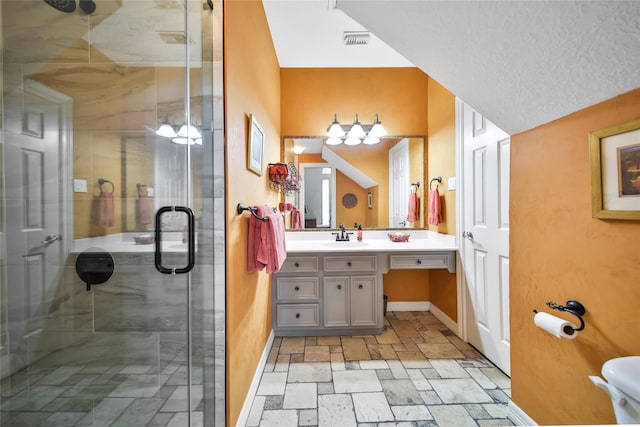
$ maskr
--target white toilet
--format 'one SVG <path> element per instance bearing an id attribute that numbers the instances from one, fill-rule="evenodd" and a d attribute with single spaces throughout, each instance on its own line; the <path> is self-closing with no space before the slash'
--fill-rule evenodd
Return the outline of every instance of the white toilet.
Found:
<path id="1" fill-rule="evenodd" d="M 601 373 L 608 382 L 606 382 L 598 376 L 591 376 L 589 377 L 595 385 L 603 389 L 608 393 L 612 400 L 614 410 L 618 424 L 640 424 L 640 356 L 631 356 L 612 359 L 603 364 Z"/>

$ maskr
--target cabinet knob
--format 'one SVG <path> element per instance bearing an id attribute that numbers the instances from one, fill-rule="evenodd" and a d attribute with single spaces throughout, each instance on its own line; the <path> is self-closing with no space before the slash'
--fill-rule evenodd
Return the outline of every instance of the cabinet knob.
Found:
<path id="1" fill-rule="evenodd" d="M 422 264 L 422 261 L 419 259 L 417 259 L 416 262 L 418 265 Z"/>
<path id="2" fill-rule="evenodd" d="M 299 291 L 299 286 L 295 286 L 294 289 L 295 291 Z"/>
<path id="3" fill-rule="evenodd" d="M 358 287 L 358 289 L 363 289 L 363 285 L 361 284 L 359 284 Z"/>
<path id="4" fill-rule="evenodd" d="M 299 267 L 299 263 L 297 262 L 295 262 L 294 265 L 294 267 Z"/>
<path id="5" fill-rule="evenodd" d="M 350 267 L 352 266 L 352 262 L 350 260 L 348 263 L 347 261 L 347 266 Z"/>
<path id="6" fill-rule="evenodd" d="M 300 313 L 296 313 L 295 317 L 298 319 L 300 318 Z"/>
<path id="7" fill-rule="evenodd" d="M 340 290 L 342 289 L 342 286 L 341 285 L 337 285 L 337 289 Z"/>

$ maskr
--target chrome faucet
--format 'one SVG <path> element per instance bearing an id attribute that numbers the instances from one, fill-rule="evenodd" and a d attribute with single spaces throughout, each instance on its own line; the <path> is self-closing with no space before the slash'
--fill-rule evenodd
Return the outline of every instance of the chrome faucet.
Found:
<path id="1" fill-rule="evenodd" d="M 335 232 L 331 234 L 336 235 L 336 240 L 337 242 L 346 241 L 350 241 L 349 235 L 354 233 L 350 232 L 346 232 L 344 225 L 345 224 L 340 224 L 340 233 L 336 232 Z"/>

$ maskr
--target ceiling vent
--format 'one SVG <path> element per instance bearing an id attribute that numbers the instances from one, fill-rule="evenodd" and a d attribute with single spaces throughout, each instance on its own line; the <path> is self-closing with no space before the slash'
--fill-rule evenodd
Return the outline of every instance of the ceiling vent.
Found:
<path id="1" fill-rule="evenodd" d="M 368 45 L 370 38 L 370 33 L 365 31 L 353 32 L 345 31 L 343 34 L 343 44 L 347 46 L 356 45 Z"/>

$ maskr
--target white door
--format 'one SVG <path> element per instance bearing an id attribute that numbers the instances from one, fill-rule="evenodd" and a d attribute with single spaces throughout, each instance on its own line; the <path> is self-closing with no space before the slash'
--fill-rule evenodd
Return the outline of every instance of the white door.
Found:
<path id="1" fill-rule="evenodd" d="M 389 198 L 390 202 L 389 207 L 389 227 L 403 227 L 407 226 L 407 221 L 409 197 L 409 186 L 410 182 L 409 175 L 409 146 L 408 139 L 404 139 L 389 149 Z"/>
<path id="2" fill-rule="evenodd" d="M 461 257 L 466 280 L 465 295 L 465 323 L 468 341 L 504 372 L 510 375 L 509 286 L 509 182 L 510 136 L 466 105 L 463 105 L 463 164 L 463 224 L 461 244 Z"/>
<path id="3" fill-rule="evenodd" d="M 62 108 L 60 104 L 27 89 L 24 92 L 24 107 L 22 116 L 8 126 L 21 131 L 6 133 L 6 157 L 5 161 L 7 241 L 12 249 L 7 251 L 7 291 L 11 346 L 19 346 L 20 340 L 32 338 L 40 332 L 48 307 L 55 293 L 60 268 L 63 264 L 63 247 L 64 229 L 63 224 L 65 187 L 67 183 L 61 171 L 66 170 L 61 138 Z M 39 91 L 51 92 L 46 88 Z M 22 366 L 12 366 L 13 370 Z M 31 84 L 37 89 L 37 84 Z"/>

